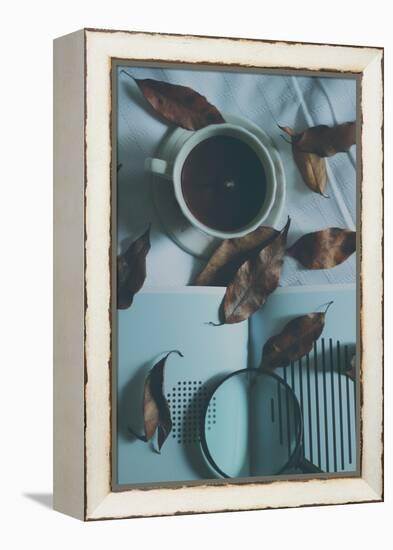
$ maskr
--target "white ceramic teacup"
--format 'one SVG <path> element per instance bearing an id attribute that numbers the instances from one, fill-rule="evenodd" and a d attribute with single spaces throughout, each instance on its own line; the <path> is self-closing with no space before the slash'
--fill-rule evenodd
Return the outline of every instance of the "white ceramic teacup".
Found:
<path id="1" fill-rule="evenodd" d="M 273 162 L 267 149 L 255 135 L 240 126 L 227 123 L 211 125 L 194 132 L 187 132 L 187 138 L 179 143 L 172 159 L 147 158 L 145 165 L 146 170 L 173 182 L 176 199 L 182 212 L 192 225 L 211 236 L 222 239 L 240 237 L 252 231 L 262 224 L 271 211 L 275 199 L 276 189 L 276 177 Z M 193 214 L 188 207 L 183 195 L 181 178 L 183 165 L 190 153 L 198 144 L 207 139 L 216 136 L 226 136 L 238 139 L 248 145 L 256 154 L 264 169 L 266 178 L 266 193 L 257 215 L 243 227 L 234 231 L 223 231 L 212 228 L 202 223 Z"/>

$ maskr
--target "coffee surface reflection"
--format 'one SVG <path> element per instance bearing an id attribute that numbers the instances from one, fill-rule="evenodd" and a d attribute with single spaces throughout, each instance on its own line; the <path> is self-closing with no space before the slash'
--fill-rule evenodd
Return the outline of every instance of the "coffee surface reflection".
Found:
<path id="1" fill-rule="evenodd" d="M 246 226 L 254 220 L 262 208 L 266 194 L 266 176 L 262 163 L 251 147 L 239 139 L 228 136 L 214 136 L 199 143 L 190 153 L 184 163 L 181 175 L 181 183 L 183 195 L 188 208 L 198 221 L 210 228 L 222 231 L 231 231 L 238 230 Z"/>

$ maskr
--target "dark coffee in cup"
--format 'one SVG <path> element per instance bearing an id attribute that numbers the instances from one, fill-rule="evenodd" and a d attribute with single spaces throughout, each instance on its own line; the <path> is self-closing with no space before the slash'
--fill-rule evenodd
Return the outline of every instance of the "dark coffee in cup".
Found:
<path id="1" fill-rule="evenodd" d="M 241 140 L 231 136 L 217 135 L 206 139 L 194 147 L 184 162 L 181 174 L 181 186 L 184 199 L 190 211 L 198 221 L 210 228 L 226 232 L 235 231 L 245 227 L 254 220 L 260 211 L 266 195 L 266 177 L 264 168 L 259 158 L 252 148 Z"/>

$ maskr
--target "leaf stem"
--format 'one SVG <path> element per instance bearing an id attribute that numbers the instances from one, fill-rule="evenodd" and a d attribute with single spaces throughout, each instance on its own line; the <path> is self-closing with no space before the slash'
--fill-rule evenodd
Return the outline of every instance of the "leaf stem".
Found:
<path id="1" fill-rule="evenodd" d="M 167 353 L 166 357 L 170 357 L 168 356 L 172 354 L 172 353 L 176 353 L 177 354 L 181 357 L 185 357 L 184 356 L 180 351 L 175 349 L 176 350 L 172 350 Z"/>
<path id="2" fill-rule="evenodd" d="M 286 143 L 291 144 L 292 144 L 292 140 L 288 139 L 287 137 L 282 134 L 280 134 L 280 136 Z"/>
<path id="3" fill-rule="evenodd" d="M 284 235 L 285 239 L 288 233 L 291 222 L 291 219 L 289 215 L 288 216 L 287 221 L 284 227 L 283 227 L 279 233 L 279 235 Z"/>
<path id="4" fill-rule="evenodd" d="M 120 72 L 120 74 L 124 74 L 127 75 L 127 76 L 135 81 L 135 78 L 129 73 L 123 69 L 121 69 Z"/>
<path id="5" fill-rule="evenodd" d="M 226 323 L 219 322 L 221 323 L 208 322 L 203 323 L 206 325 L 218 327 L 216 326 L 222 326 Z"/>
<path id="6" fill-rule="evenodd" d="M 324 312 L 324 314 L 326 314 L 331 305 L 335 302 L 333 300 L 331 301 L 326 304 L 326 308 Z"/>

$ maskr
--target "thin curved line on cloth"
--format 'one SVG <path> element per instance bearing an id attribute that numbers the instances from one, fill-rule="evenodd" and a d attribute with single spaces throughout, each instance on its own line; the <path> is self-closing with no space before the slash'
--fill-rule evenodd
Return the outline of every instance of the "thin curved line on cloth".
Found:
<path id="1" fill-rule="evenodd" d="M 277 126 L 278 127 L 279 127 L 279 123 L 277 119 L 274 114 L 273 110 L 272 110 L 265 94 L 263 90 L 264 89 L 260 87 L 258 81 L 257 84 L 257 88 L 261 94 L 266 105 L 267 109 L 267 110 Z M 269 136 L 274 146 L 278 151 L 279 149 L 279 145 L 277 139 L 272 135 L 270 136 Z"/>
<path id="2" fill-rule="evenodd" d="M 339 209 L 347 225 L 347 228 L 350 229 L 355 230 L 356 226 L 342 196 L 342 193 L 340 192 L 338 184 L 333 172 L 327 159 L 326 166 L 330 186 Z M 307 123 L 310 127 L 316 125 L 312 117 L 304 100 L 303 95 L 299 87 L 296 77 L 291 76 L 292 82 L 297 95 Z"/>

